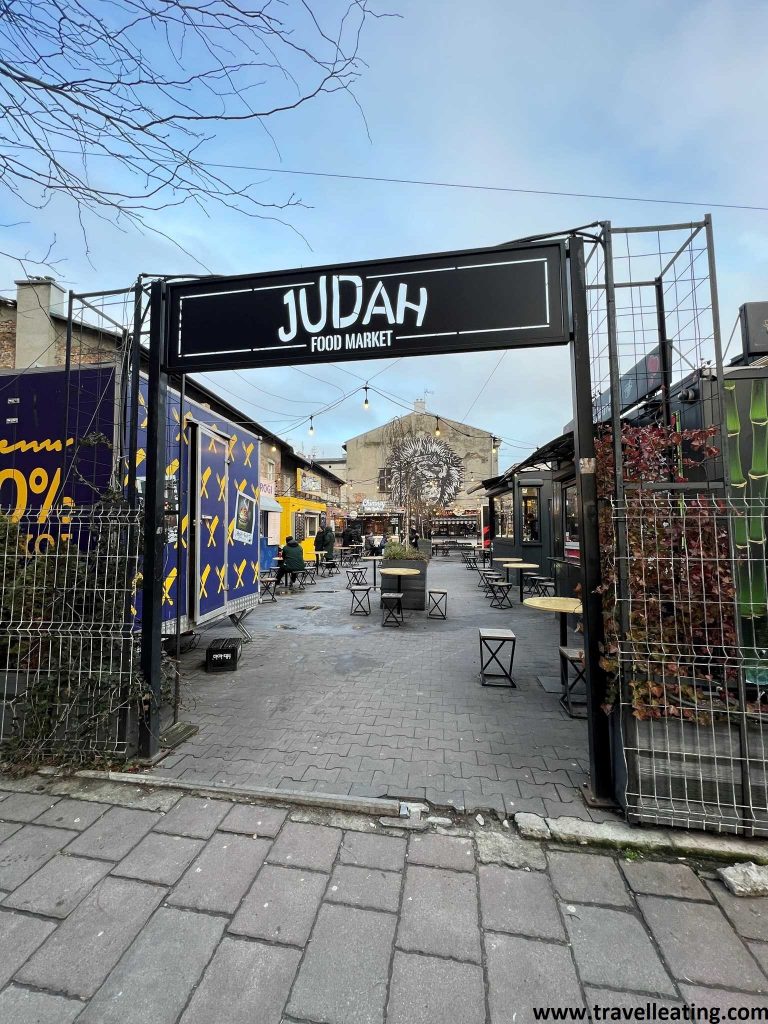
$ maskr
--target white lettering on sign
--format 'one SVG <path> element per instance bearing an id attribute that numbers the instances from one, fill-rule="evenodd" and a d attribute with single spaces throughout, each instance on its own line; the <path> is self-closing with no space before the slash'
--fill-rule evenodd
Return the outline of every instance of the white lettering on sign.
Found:
<path id="1" fill-rule="evenodd" d="M 317 321 L 310 317 L 307 285 L 287 291 L 282 299 L 287 309 L 288 323 L 277 330 L 280 342 L 289 342 L 296 338 L 299 328 L 311 335 L 315 335 L 312 351 L 333 351 L 342 347 L 341 335 L 320 335 L 328 324 L 330 307 L 330 326 L 336 330 L 352 327 L 359 319 L 364 327 L 369 325 L 374 317 L 384 317 L 390 326 L 404 324 L 407 311 L 413 313 L 416 328 L 422 326 L 427 308 L 428 296 L 426 287 L 419 287 L 416 302 L 408 299 L 408 284 L 399 283 L 394 305 L 384 281 L 377 281 L 366 302 L 363 279 L 356 275 L 333 275 L 331 279 L 329 303 L 327 275 L 321 275 L 317 285 L 319 311 Z M 392 341 L 380 341 L 348 345 L 343 347 L 387 347 Z M 346 336 L 347 339 L 385 335 L 391 336 L 392 331 L 378 331 Z M 345 307 L 342 298 L 342 289 L 352 301 Z M 355 289 L 352 294 L 350 284 Z"/>

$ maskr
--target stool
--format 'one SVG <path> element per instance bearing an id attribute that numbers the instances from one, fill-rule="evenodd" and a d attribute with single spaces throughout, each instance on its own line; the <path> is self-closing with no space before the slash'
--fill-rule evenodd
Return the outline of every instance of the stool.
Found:
<path id="1" fill-rule="evenodd" d="M 331 561 L 326 560 L 325 565 L 329 576 L 340 575 L 341 570 L 338 562 L 332 559 Z"/>
<path id="2" fill-rule="evenodd" d="M 299 570 L 294 574 L 296 577 L 300 591 L 305 590 L 305 584 L 307 573 L 307 569 L 302 569 L 304 570 Z"/>
<path id="3" fill-rule="evenodd" d="M 428 601 L 427 617 L 434 618 L 447 619 L 447 590 L 430 590 L 427 595 Z"/>
<path id="4" fill-rule="evenodd" d="M 402 604 L 403 593 L 381 593 L 381 606 L 383 614 L 382 621 L 382 626 L 390 625 L 399 627 L 403 624 L 404 620 Z"/>
<path id="5" fill-rule="evenodd" d="M 513 584 L 500 580 L 490 580 L 491 600 L 490 607 L 495 608 L 500 610 L 504 608 L 512 608 L 510 597 L 510 592 L 513 588 Z"/>
<path id="6" fill-rule="evenodd" d="M 212 641 L 206 650 L 206 672 L 235 671 L 242 652 L 242 639 L 236 638 L 217 638 Z"/>
<path id="7" fill-rule="evenodd" d="M 480 676 L 482 686 L 507 686 L 517 688 L 511 674 L 516 642 L 516 636 L 512 631 L 500 629 L 479 629 L 481 663 Z M 508 682 L 487 682 L 485 677 L 504 678 Z M 495 665 L 498 670 L 491 671 L 491 665 Z M 508 654 L 508 666 L 506 663 Z"/>
<path id="8" fill-rule="evenodd" d="M 522 581 L 523 585 L 523 595 L 527 594 L 529 596 L 536 596 L 537 592 L 536 588 L 538 577 L 530 573 L 524 573 Z"/>
<path id="9" fill-rule="evenodd" d="M 351 593 L 352 601 L 350 615 L 363 615 L 367 616 L 371 614 L 370 597 L 370 587 L 366 586 L 353 586 L 349 588 Z"/>
<path id="10" fill-rule="evenodd" d="M 490 588 L 490 580 L 503 581 L 504 577 L 499 573 L 493 570 L 481 570 L 479 572 L 479 577 L 478 588 L 482 588 L 487 594 Z"/>
<path id="11" fill-rule="evenodd" d="M 559 702 L 568 715 L 573 718 L 587 718 L 586 712 L 581 713 L 573 711 L 574 705 L 586 708 L 586 701 L 573 701 L 573 691 L 579 682 L 583 682 L 586 688 L 586 663 L 583 648 L 570 648 L 560 646 L 559 650 L 561 669 L 561 680 L 562 692 Z M 570 677 L 569 668 L 574 669 L 574 677 Z"/>
<path id="12" fill-rule="evenodd" d="M 365 567 L 346 569 L 348 580 L 346 589 L 351 590 L 356 586 L 363 586 L 367 585 L 367 581 L 366 577 L 367 571 Z"/>
<path id="13" fill-rule="evenodd" d="M 269 598 L 272 602 L 276 602 L 275 590 L 276 584 L 276 578 L 273 576 L 262 576 L 259 581 L 260 585 L 260 595 L 262 602 L 265 596 Z"/>
<path id="14" fill-rule="evenodd" d="M 308 585 L 316 585 L 317 581 L 317 567 L 315 564 L 305 563 L 305 578 L 304 582 Z"/>
<path id="15" fill-rule="evenodd" d="M 474 570 L 476 571 L 478 569 L 476 557 L 472 556 L 467 556 L 466 564 L 466 568 L 471 571 Z"/>

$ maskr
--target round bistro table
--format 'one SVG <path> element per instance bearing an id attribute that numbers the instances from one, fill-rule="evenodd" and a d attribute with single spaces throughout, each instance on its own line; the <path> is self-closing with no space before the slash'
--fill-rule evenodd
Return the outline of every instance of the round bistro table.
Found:
<path id="1" fill-rule="evenodd" d="M 572 614 L 582 614 L 582 605 L 580 599 L 554 596 L 540 596 L 525 599 L 522 604 L 536 610 L 558 614 L 560 622 L 560 646 L 567 647 L 567 615 Z"/>
<path id="2" fill-rule="evenodd" d="M 398 567 L 382 568 L 379 571 L 381 576 L 388 575 L 397 577 L 397 592 L 402 593 L 402 578 L 408 576 L 421 575 L 421 570 Z"/>
<path id="3" fill-rule="evenodd" d="M 511 569 L 519 570 L 520 598 L 520 602 L 523 603 L 523 570 L 534 569 L 539 569 L 539 564 L 520 561 L 510 562 L 503 566 L 507 572 Z"/>

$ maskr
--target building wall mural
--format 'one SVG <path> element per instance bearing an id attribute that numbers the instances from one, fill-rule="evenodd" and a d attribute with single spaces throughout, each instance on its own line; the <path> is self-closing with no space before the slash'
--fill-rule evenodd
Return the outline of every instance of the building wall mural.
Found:
<path id="1" fill-rule="evenodd" d="M 391 470 L 390 496 L 395 504 L 404 505 L 418 501 L 430 506 L 443 508 L 456 498 L 462 487 L 462 459 L 445 440 L 424 434 L 406 434 L 393 441 L 387 456 L 387 465 Z"/>

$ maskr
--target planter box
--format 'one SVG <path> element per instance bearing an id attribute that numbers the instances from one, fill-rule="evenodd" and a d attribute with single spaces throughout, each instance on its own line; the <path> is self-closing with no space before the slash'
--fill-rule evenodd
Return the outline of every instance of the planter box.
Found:
<path id="1" fill-rule="evenodd" d="M 391 559 L 384 559 L 380 564 L 380 569 L 393 568 L 419 569 L 419 576 L 408 576 L 400 578 L 400 588 L 403 594 L 403 609 L 424 610 L 426 606 L 427 574 L 427 563 L 413 560 Z M 382 593 L 398 592 L 398 578 L 381 575 L 380 580 Z"/>
<path id="2" fill-rule="evenodd" d="M 766 834 L 768 830 L 768 792 L 764 740 L 759 725 L 748 727 L 749 757 L 743 753 L 738 727 L 727 720 L 703 725 L 677 719 L 639 720 L 633 717 L 629 708 L 623 708 L 622 737 L 626 768 L 625 807 L 630 820 L 665 825 L 721 831 Z"/>

